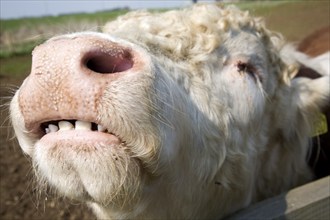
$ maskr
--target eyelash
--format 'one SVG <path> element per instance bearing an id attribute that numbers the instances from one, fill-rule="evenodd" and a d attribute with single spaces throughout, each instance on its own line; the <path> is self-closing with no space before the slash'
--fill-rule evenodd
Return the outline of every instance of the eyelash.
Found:
<path id="1" fill-rule="evenodd" d="M 262 81 L 260 75 L 258 74 L 258 70 L 252 65 L 249 63 L 247 63 L 240 61 L 236 64 L 237 69 L 239 73 L 246 73 L 253 77 L 255 80 L 259 80 Z"/>

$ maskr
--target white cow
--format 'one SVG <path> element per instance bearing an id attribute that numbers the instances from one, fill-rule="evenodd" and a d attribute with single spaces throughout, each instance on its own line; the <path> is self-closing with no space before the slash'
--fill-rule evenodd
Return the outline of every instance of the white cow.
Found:
<path id="1" fill-rule="evenodd" d="M 294 78 L 299 70 L 301 57 L 306 66 L 322 71 L 318 63 L 304 56 L 285 44 L 281 36 L 266 29 L 261 19 L 252 17 L 232 6 L 224 7 L 208 4 L 157 14 L 145 12 L 132 12 L 106 25 L 103 33 L 83 32 L 54 37 L 33 50 L 32 71 L 13 98 L 10 107 L 12 123 L 23 151 L 31 157 L 40 186 L 48 185 L 58 193 L 73 199 L 86 202 L 100 219 L 214 219 L 223 217 L 254 202 L 277 194 L 312 179 L 312 174 L 306 161 L 309 149 L 308 141 L 311 133 L 313 119 L 329 99 L 329 74 L 314 80 L 301 77 Z"/>

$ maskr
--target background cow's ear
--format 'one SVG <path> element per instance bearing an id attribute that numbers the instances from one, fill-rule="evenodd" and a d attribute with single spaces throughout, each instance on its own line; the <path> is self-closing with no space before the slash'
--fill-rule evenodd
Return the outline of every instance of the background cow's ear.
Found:
<path id="1" fill-rule="evenodd" d="M 307 112 L 311 112 L 319 110 L 320 112 L 329 103 L 330 99 L 330 80 L 329 76 L 324 76 L 313 79 L 305 77 L 296 77 L 291 80 L 291 84 L 293 91 L 296 95 L 298 107 Z M 308 72 L 308 74 L 318 74 L 316 73 Z M 307 74 L 307 72 L 301 73 L 299 74 Z M 315 75 L 312 76 L 315 77 Z"/>
<path id="2" fill-rule="evenodd" d="M 297 103 L 298 107 L 305 112 L 309 112 L 317 110 L 322 110 L 330 100 L 330 81 L 329 77 L 330 73 L 329 61 L 330 57 L 330 52 L 324 53 L 316 57 L 310 57 L 304 53 L 297 51 L 293 45 L 288 44 L 284 46 L 281 50 L 280 55 L 284 63 L 288 66 L 287 73 L 283 75 L 284 82 L 286 82 L 291 86 L 294 103 Z"/>
<path id="3" fill-rule="evenodd" d="M 295 52 L 295 57 L 300 64 L 299 70 L 293 79 L 291 79 L 293 89 L 297 93 L 299 102 L 298 103 L 301 108 L 305 110 L 314 110 L 318 109 L 322 110 L 329 105 L 330 99 L 330 86 L 329 61 L 330 53 L 328 52 L 314 58 L 310 58 L 307 56 L 299 52 Z"/>
<path id="4" fill-rule="evenodd" d="M 296 50 L 294 46 L 290 44 L 283 46 L 280 52 L 280 55 L 284 63 L 288 66 L 294 69 L 288 72 L 288 77 L 292 79 L 292 78 L 297 77 L 305 77 L 313 79 L 323 76 L 330 75 L 330 67 L 329 63 L 330 57 L 330 50 L 324 53 L 315 57 L 311 57 L 304 53 Z M 298 72 L 296 69 L 298 66 Z"/>

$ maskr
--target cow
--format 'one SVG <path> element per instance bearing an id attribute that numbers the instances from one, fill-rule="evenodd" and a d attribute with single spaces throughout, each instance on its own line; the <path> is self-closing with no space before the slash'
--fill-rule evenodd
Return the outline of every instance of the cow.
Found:
<path id="1" fill-rule="evenodd" d="M 313 146 L 310 158 L 310 166 L 312 167 L 316 177 L 319 178 L 330 175 L 330 169 L 329 171 L 330 163 L 330 134 L 329 130 L 330 124 L 330 104 L 323 107 L 322 112 L 325 116 L 323 124 L 324 128 L 316 135 L 312 138 Z M 321 66 L 323 66 L 324 70 L 329 73 L 330 71 L 329 69 L 330 67 L 329 63 L 330 57 L 329 53 L 330 49 L 330 26 L 329 26 L 318 29 L 311 34 L 306 37 L 297 45 L 297 49 L 310 57 Z M 313 79 L 318 78 L 322 76 L 312 69 L 306 68 L 303 66 L 296 77 L 307 77 Z"/>
<path id="2" fill-rule="evenodd" d="M 198 4 L 188 8 L 158 13 L 142 11 L 128 13 L 105 25 L 102 33 L 82 32 L 53 37 L 33 50 L 32 71 L 14 95 L 10 105 L 11 121 L 22 150 L 32 158 L 34 170 L 41 190 L 50 187 L 55 193 L 86 203 L 100 219 L 214 219 L 224 217 L 251 204 L 310 181 L 314 178 L 307 158 L 310 152 L 309 140 L 313 132 L 315 119 L 329 100 L 329 74 L 318 58 L 310 58 L 286 43 L 281 35 L 267 29 L 262 19 L 256 18 L 233 6 L 222 6 L 211 4 Z M 317 78 L 296 77 L 303 66 L 315 70 L 321 75 Z"/>

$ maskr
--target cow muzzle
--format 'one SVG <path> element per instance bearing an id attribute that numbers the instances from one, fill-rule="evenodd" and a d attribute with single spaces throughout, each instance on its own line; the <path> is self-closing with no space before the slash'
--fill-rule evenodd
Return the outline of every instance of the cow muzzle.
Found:
<path id="1" fill-rule="evenodd" d="M 133 49 L 130 44 L 124 45 L 97 34 L 81 34 L 79 35 L 68 35 L 54 38 L 35 48 L 33 52 L 32 66 L 31 73 L 20 89 L 18 101 L 20 110 L 23 116 L 25 123 L 25 127 L 29 132 L 40 133 L 45 132 L 49 123 L 57 124 L 61 121 L 73 122 L 78 121 L 88 122 L 87 126 L 95 130 L 100 123 L 98 119 L 98 109 L 100 105 L 100 100 L 106 88 L 114 82 L 133 74 L 139 74 L 146 64 L 146 60 L 143 60 L 144 55 L 140 51 Z"/>

